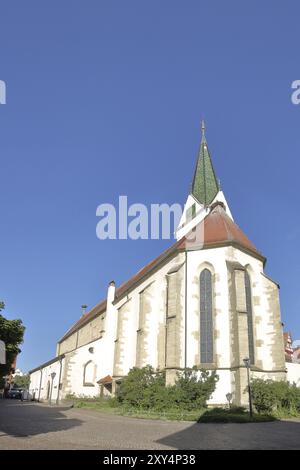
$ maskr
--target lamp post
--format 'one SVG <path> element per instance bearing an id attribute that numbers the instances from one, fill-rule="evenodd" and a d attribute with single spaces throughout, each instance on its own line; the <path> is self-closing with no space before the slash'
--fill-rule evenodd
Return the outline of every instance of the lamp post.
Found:
<path id="1" fill-rule="evenodd" d="M 51 378 L 52 380 L 51 385 L 50 398 L 49 403 L 51 406 L 52 396 L 53 386 L 55 375 L 56 377 L 56 373 L 54 372 L 52 373 L 51 374 Z"/>
<path id="2" fill-rule="evenodd" d="M 252 419 L 253 415 L 252 398 L 251 390 L 250 377 L 250 359 L 248 358 L 244 358 L 243 361 L 247 370 L 248 391 L 249 399 L 249 408 L 250 416 Z"/>

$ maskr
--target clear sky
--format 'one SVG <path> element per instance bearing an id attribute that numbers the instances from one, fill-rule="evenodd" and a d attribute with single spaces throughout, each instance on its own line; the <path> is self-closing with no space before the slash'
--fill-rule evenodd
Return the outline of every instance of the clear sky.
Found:
<path id="1" fill-rule="evenodd" d="M 80 305 L 86 303 L 90 308 L 105 296 L 108 282 L 114 279 L 118 285 L 172 243 L 166 240 L 102 241 L 96 238 L 96 207 L 103 202 L 116 203 L 119 195 L 127 195 L 130 203 L 184 203 L 193 174 L 200 137 L 200 118 L 206 118 L 207 138 L 216 171 L 236 221 L 267 258 L 266 272 L 280 283 L 282 315 L 286 330 L 291 330 L 294 339 L 300 338 L 299 239 L 300 106 L 291 103 L 291 83 L 300 78 L 299 61 L 299 29 L 300 5 L 298 1 L 239 1 L 163 0 L 90 1 L 67 0 L 7 2 L 0 0 L 0 78 L 7 84 L 7 104 L 0 107 L 0 298 L 6 302 L 5 315 L 10 318 L 21 317 L 26 327 L 26 335 L 17 367 L 27 370 L 53 357 L 57 340 L 81 315 Z"/>

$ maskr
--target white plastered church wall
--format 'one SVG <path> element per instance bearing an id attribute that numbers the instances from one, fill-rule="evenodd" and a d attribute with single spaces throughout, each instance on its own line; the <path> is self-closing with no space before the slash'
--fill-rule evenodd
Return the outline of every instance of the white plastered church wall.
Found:
<path id="1" fill-rule="evenodd" d="M 114 305 L 119 312 L 124 306 L 127 301 L 128 307 L 124 329 L 125 343 L 122 352 L 121 362 L 122 364 L 122 375 L 126 375 L 132 366 L 136 365 L 137 332 L 139 321 L 139 297 L 141 292 L 150 287 L 152 295 L 148 316 L 149 328 L 147 332 L 147 340 L 145 346 L 144 357 L 144 365 L 148 364 L 155 368 L 162 367 L 161 360 L 159 361 L 160 350 L 159 339 L 159 335 L 165 327 L 166 311 L 166 278 L 168 272 L 173 266 L 184 262 L 184 254 L 178 254 L 151 275 L 141 282 L 124 297 Z M 184 335 L 180 334 L 181 350 L 184 350 Z M 183 356 L 180 361 L 183 363 Z"/>
<path id="2" fill-rule="evenodd" d="M 76 349 L 73 351 L 66 354 L 65 361 L 65 368 L 63 378 L 64 384 L 62 398 L 72 394 L 79 396 L 93 397 L 99 395 L 99 387 L 97 382 L 102 375 L 104 370 L 105 352 L 102 338 Z"/>
<path id="3" fill-rule="evenodd" d="M 30 394 L 34 399 L 42 401 L 47 401 L 56 402 L 57 400 L 62 398 L 61 395 L 60 385 L 62 382 L 62 378 L 64 370 L 64 358 L 56 361 L 46 366 L 31 373 L 30 377 L 30 381 L 29 390 Z"/>

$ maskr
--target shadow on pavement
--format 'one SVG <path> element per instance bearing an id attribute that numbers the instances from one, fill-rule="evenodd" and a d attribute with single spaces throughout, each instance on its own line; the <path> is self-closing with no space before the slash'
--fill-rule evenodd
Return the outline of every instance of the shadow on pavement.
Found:
<path id="1" fill-rule="evenodd" d="M 181 431 L 171 434 L 155 442 L 181 450 L 234 449 L 279 449 L 300 449 L 300 421 L 275 421 L 263 423 L 243 423 L 239 424 L 233 423 L 201 423 L 193 424 L 189 427 Z"/>
<path id="2" fill-rule="evenodd" d="M 22 402 L 15 400 L 5 400 L 0 400 L 0 438 L 5 434 L 16 437 L 27 437 L 40 434 L 45 434 L 51 432 L 55 432 L 67 430 L 81 425 L 82 421 L 78 419 L 70 419 L 63 413 L 69 409 L 69 407 L 42 406 L 33 402 Z"/>

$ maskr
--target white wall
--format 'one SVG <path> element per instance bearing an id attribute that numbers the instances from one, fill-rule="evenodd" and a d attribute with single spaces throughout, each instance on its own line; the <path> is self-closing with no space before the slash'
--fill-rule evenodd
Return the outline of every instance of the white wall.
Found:
<path id="1" fill-rule="evenodd" d="M 287 374 L 287 378 L 288 382 L 293 383 L 295 383 L 299 388 L 300 386 L 300 364 L 286 362 Z"/>
<path id="2" fill-rule="evenodd" d="M 209 401 L 208 400 L 208 405 L 218 405 L 227 404 L 228 402 L 226 398 L 226 394 L 228 393 L 232 393 L 231 371 L 227 370 L 218 370 L 216 374 L 220 377 L 217 383 L 216 388 Z"/>
<path id="3" fill-rule="evenodd" d="M 29 391 L 32 397 L 37 400 L 44 401 L 50 400 L 51 395 L 51 402 L 55 403 L 57 399 L 59 391 L 59 380 L 61 375 L 60 383 L 62 383 L 62 379 L 64 368 L 64 359 L 58 360 L 47 366 L 34 372 L 30 376 L 30 382 Z M 55 374 L 54 379 L 52 379 L 51 374 Z M 49 394 L 47 393 L 49 388 Z"/>
<path id="4" fill-rule="evenodd" d="M 40 380 L 41 374 L 40 370 L 31 373 L 30 376 L 30 380 L 29 391 L 32 396 L 34 399 L 38 399 L 38 396 L 40 384 Z"/>
<path id="5" fill-rule="evenodd" d="M 70 353 L 66 354 L 65 363 L 65 372 L 63 377 L 64 383 L 63 398 L 69 394 L 74 394 L 78 396 L 94 397 L 99 395 L 99 388 L 97 381 L 105 375 L 105 367 L 106 355 L 103 346 L 103 340 L 100 339 L 83 346 Z M 92 382 L 93 386 L 84 385 L 84 370 L 87 363 L 89 364 L 88 382 Z"/>
<path id="6" fill-rule="evenodd" d="M 171 267 L 184 261 L 184 254 L 179 254 L 164 265 L 155 273 L 147 278 L 134 289 L 125 297 L 121 299 L 114 307 L 116 310 L 115 335 L 114 339 L 116 339 L 117 311 L 126 301 L 130 301 L 131 309 L 128 315 L 128 321 L 125 322 L 126 348 L 124 348 L 123 357 L 124 365 L 123 370 L 126 375 L 130 368 L 134 366 L 136 362 L 136 349 L 139 307 L 139 293 L 153 282 L 151 289 L 152 298 L 151 303 L 151 328 L 147 337 L 146 352 L 147 362 L 155 368 L 162 364 L 158 364 L 158 336 L 160 326 L 165 326 L 166 304 L 166 276 Z M 182 341 L 184 339 L 182 335 Z"/>

